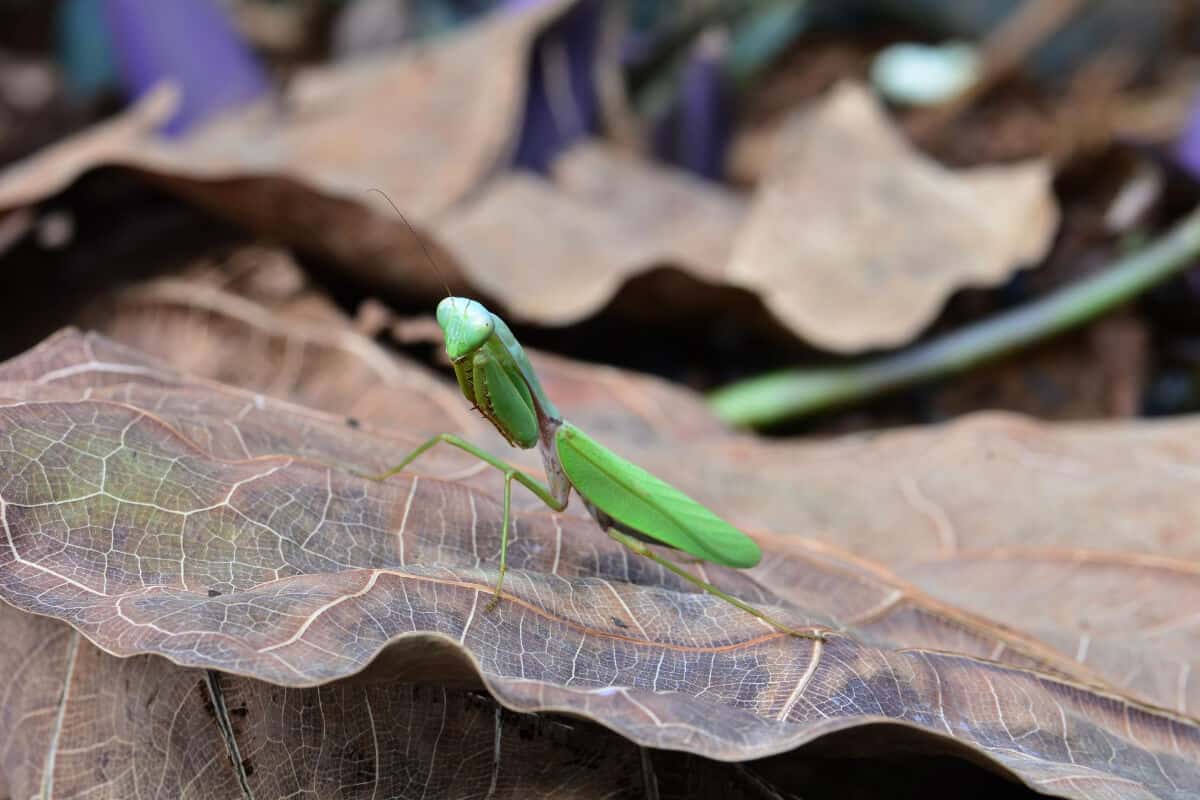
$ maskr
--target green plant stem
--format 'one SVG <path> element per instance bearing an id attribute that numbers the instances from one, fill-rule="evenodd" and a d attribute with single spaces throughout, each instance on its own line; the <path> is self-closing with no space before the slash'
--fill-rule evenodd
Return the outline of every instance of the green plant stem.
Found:
<path id="1" fill-rule="evenodd" d="M 1082 324 L 1118 306 L 1188 267 L 1200 254 L 1200 208 L 1195 209 L 1156 241 L 1118 260 L 1104 271 L 1021 307 L 903 351 L 854 364 L 832 368 L 783 370 L 732 384 L 713 392 L 708 399 L 715 413 L 726 422 L 741 426 L 766 426 L 873 397 L 892 390 L 967 369 L 1008 354 Z"/>

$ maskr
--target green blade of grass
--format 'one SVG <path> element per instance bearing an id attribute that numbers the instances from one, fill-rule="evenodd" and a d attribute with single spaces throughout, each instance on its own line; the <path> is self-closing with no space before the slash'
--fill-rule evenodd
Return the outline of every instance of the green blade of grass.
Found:
<path id="1" fill-rule="evenodd" d="M 710 406 L 727 423 L 742 426 L 766 426 L 874 397 L 889 391 L 975 367 L 1082 324 L 1122 304 L 1188 267 L 1200 256 L 1200 208 L 1196 208 L 1156 241 L 1118 260 L 1101 272 L 1020 307 L 899 352 L 848 365 L 827 368 L 783 370 L 741 381 L 714 391 L 709 397 Z"/>

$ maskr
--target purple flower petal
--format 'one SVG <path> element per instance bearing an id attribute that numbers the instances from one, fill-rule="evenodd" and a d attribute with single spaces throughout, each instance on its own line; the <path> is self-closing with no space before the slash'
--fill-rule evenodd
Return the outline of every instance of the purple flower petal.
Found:
<path id="1" fill-rule="evenodd" d="M 1188 119 L 1182 132 L 1176 142 L 1174 150 L 1176 158 L 1180 165 L 1194 177 L 1200 179 L 1200 96 L 1198 94 L 1191 107 Z"/>
<path id="2" fill-rule="evenodd" d="M 685 69 L 681 87 L 681 134 L 677 159 L 681 166 L 701 176 L 715 180 L 723 177 L 725 159 L 731 136 L 731 89 L 726 79 L 724 68 L 726 41 L 721 31 L 713 29 L 700 37 Z"/>
<path id="3" fill-rule="evenodd" d="M 733 89 L 726 74 L 724 62 L 727 49 L 727 40 L 722 30 L 712 29 L 701 36 L 694 46 L 680 77 L 678 96 L 672 108 L 655 129 L 654 148 L 657 155 L 665 161 L 678 165 L 706 178 L 718 180 L 723 177 L 726 157 L 732 134 Z"/>
<path id="4" fill-rule="evenodd" d="M 213 0 L 104 0 L 105 20 L 114 44 L 122 83 L 129 95 L 135 99 L 164 79 L 173 79 L 183 89 L 180 110 L 164 129 L 169 135 L 176 135 L 218 112 L 256 99 L 267 91 L 268 84 L 259 66 L 222 11 Z"/>
<path id="5" fill-rule="evenodd" d="M 546 171 L 556 156 L 576 140 L 597 130 L 599 122 L 599 103 L 596 86 L 595 66 L 599 51 L 603 9 L 599 0 L 583 0 L 539 37 L 533 51 L 523 123 L 513 160 L 515 165 L 542 172 Z M 541 0 L 510 0 L 506 8 L 523 8 L 536 4 Z"/>

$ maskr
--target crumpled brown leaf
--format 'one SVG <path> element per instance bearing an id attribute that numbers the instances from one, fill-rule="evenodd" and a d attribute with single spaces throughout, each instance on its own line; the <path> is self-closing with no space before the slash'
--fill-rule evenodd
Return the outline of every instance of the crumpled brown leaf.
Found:
<path id="1" fill-rule="evenodd" d="M 367 280 L 436 292 L 441 286 L 409 229 L 399 221 L 385 199 L 367 190 L 377 187 L 393 199 L 427 237 L 427 222 L 466 196 L 506 163 L 519 131 L 530 48 L 537 34 L 572 5 L 572 0 L 557 0 L 489 17 L 428 47 L 409 47 L 387 57 L 302 73 L 291 82 L 286 95 L 222 117 L 179 142 L 162 141 L 152 133 L 171 113 L 174 93 L 165 87 L 123 115 L 66 140 L 0 173 L 0 210 L 26 206 L 60 190 L 86 170 L 103 165 L 123 165 L 238 224 L 335 259 L 349 272 Z"/>
<path id="2" fill-rule="evenodd" d="M 205 798 L 313 796 L 323 798 L 401 797 L 425 793 L 427 797 L 580 798 L 638 796 L 640 773 L 636 749 L 616 739 L 546 720 L 505 713 L 485 696 L 461 687 L 356 678 L 313 689 L 294 689 L 202 670 L 183 669 L 151 655 L 116 660 L 61 623 L 0 606 L 0 622 L 7 644 L 0 652 L 0 668 L 9 679 L 0 706 L 0 790 L 13 797 Z M 225 735 L 237 746 L 231 753 Z"/>
<path id="3" fill-rule="evenodd" d="M 765 441 L 724 430 L 695 395 L 661 381 L 534 353 L 544 386 L 573 421 L 636 462 L 673 481 L 746 529 L 801 535 L 896 571 L 929 594 L 966 609 L 996 618 L 1041 640 L 1143 700 L 1194 715 L 1200 706 L 1200 689 L 1189 677 L 1197 655 L 1187 614 L 1198 541 L 1187 532 L 1200 529 L 1200 504 L 1192 486 L 1193 452 L 1180 444 L 1195 438 L 1196 421 L 1050 426 L 1010 415 L 982 414 L 946 426 L 796 444 Z M 395 388 L 406 386 L 421 420 L 410 419 L 423 436 L 451 428 L 530 471 L 542 468 L 535 454 L 510 448 L 476 417 L 450 414 L 462 405 L 458 391 L 411 363 L 390 359 L 403 382 L 361 365 L 390 363 L 376 346 L 348 333 L 336 314 L 326 310 L 323 325 L 296 322 L 296 298 L 254 294 L 277 313 L 259 307 L 257 316 L 236 312 L 247 302 L 231 294 L 199 291 L 191 284 L 168 282 L 128 291 L 94 317 L 123 340 L 224 380 L 334 412 L 355 408 L 363 420 L 395 432 Z M 968 577 L 975 563 L 1001 563 L 1006 559 L 1061 571 L 1045 583 L 1055 591 L 1076 587 L 1052 604 L 1004 597 L 1007 585 Z M 434 450 L 430 468 L 494 494 L 496 477 Z M 287 341 L 311 340 L 320 333 L 359 344 L 279 359 Z M 296 268 L 255 256 L 264 284 L 297 285 Z M 1108 564 L 1103 593 L 1089 591 L 1098 579 L 1067 581 L 1066 575 L 1092 563 Z M 391 450 L 372 456 L 371 469 L 383 469 L 396 459 Z M 1162 598 L 1147 606 L 1144 583 L 1159 587 Z M 514 499 L 531 511 L 542 506 L 520 492 Z M 1042 621 L 1037 615 L 1053 612 L 1061 617 Z M 323 381 L 324 374 L 345 376 L 345 380 Z M 1142 616 L 1121 616 L 1134 606 Z M 1099 615 L 1110 603 L 1114 617 Z M 584 516 L 577 504 L 567 511 Z"/>
<path id="4" fill-rule="evenodd" d="M 1045 255 L 1057 227 L 1058 213 L 1051 191 L 1052 170 L 1041 160 L 1008 166 L 988 166 L 953 172 L 916 152 L 887 118 L 867 88 L 848 83 L 837 87 L 816 109 L 797 114 L 777 135 L 775 156 L 751 208 L 749 219 L 739 233 L 729 268 L 731 282 L 759 292 L 770 309 L 812 343 L 843 353 L 904 344 L 935 317 L 950 292 L 966 286 L 993 286 Z"/>
<path id="5" fill-rule="evenodd" d="M 66 332 L 0 369 L 0 394 L 13 400 L 0 409 L 0 473 L 10 476 L 0 491 L 8 547 L 0 552 L 0 596 L 19 609 L 65 620 L 103 649 L 118 655 L 156 653 L 178 662 L 297 688 L 346 679 L 380 658 L 390 674 L 412 677 L 476 671 L 493 695 L 512 708 L 568 711 L 602 723 L 637 742 L 730 760 L 786 751 L 825 733 L 879 720 L 903 722 L 971 745 L 1033 786 L 1069 797 L 1182 797 L 1194 789 L 1200 730 L 1191 721 L 1120 696 L 1103 678 L 1052 648 L 931 599 L 885 570 L 796 538 L 759 535 L 769 557 L 749 575 L 705 566 L 708 578 L 795 624 L 832 623 L 845 628 L 821 645 L 780 635 L 717 600 L 697 593 L 610 542 L 586 519 L 537 511 L 518 515 L 505 597 L 493 613 L 483 610 L 495 574 L 499 510 L 495 495 L 423 470 L 380 485 L 328 465 L 358 455 L 372 462 L 406 443 L 328 415 L 187 376 L 98 337 Z M 403 430 L 410 409 L 404 389 L 395 388 L 391 418 Z M 680 461 L 663 475 L 681 478 Z"/>
<path id="6" fill-rule="evenodd" d="M 722 286 L 734 236 L 745 215 L 745 198 L 677 170 L 658 167 L 598 145 L 584 143 L 569 150 L 554 163 L 554 182 L 530 174 L 513 173 L 500 178 L 477 198 L 446 215 L 437 229 L 474 285 L 491 298 L 496 298 L 514 319 L 555 324 L 576 322 L 599 311 L 629 279 L 654 267 L 670 266 L 687 270 L 691 277 Z M 672 297 L 673 301 L 688 302 L 685 297 Z"/>

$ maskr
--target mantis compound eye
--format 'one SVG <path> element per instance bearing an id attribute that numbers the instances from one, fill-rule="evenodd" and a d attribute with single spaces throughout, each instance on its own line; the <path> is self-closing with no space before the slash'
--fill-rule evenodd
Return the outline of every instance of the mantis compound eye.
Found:
<path id="1" fill-rule="evenodd" d="M 492 314 L 479 302 L 468 298 L 451 296 L 443 299 L 438 305 L 436 314 L 438 323 L 442 329 L 447 353 L 452 361 L 456 361 L 469 355 L 479 349 L 493 333 L 495 326 Z"/>

